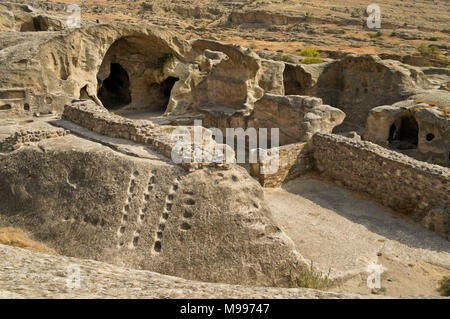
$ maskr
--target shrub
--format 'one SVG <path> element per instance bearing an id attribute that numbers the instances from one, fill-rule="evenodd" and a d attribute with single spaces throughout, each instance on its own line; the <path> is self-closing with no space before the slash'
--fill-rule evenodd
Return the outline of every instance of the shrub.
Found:
<path id="1" fill-rule="evenodd" d="M 300 52 L 301 57 L 302 56 L 303 56 L 315 58 L 320 57 L 320 54 L 316 49 L 312 48 L 307 48 Z"/>
<path id="2" fill-rule="evenodd" d="M 369 33 L 369 37 L 372 38 L 380 37 L 384 34 L 380 31 L 375 32 L 377 33 Z"/>
<path id="3" fill-rule="evenodd" d="M 312 261 L 309 269 L 302 269 L 299 274 L 294 274 L 291 268 L 289 275 L 289 284 L 290 288 L 309 288 L 321 290 L 325 290 L 331 287 L 331 281 L 329 277 L 331 270 L 331 268 L 326 276 L 320 271 L 313 269 L 313 263 Z"/>
<path id="4" fill-rule="evenodd" d="M 438 41 L 438 38 L 434 36 L 432 37 L 431 38 L 430 36 L 429 41 Z"/>
<path id="5" fill-rule="evenodd" d="M 282 57 L 282 61 L 286 62 L 290 59 L 289 55 L 285 55 Z"/>
<path id="6" fill-rule="evenodd" d="M 439 291 L 443 296 L 450 296 L 450 278 L 449 276 L 445 276 L 440 282 L 440 286 Z"/>
<path id="7" fill-rule="evenodd" d="M 439 49 L 435 46 L 429 46 L 426 44 L 422 43 L 417 49 L 420 53 L 423 56 L 429 58 L 435 59 L 439 59 L 440 55 L 440 53 Z"/>
<path id="8" fill-rule="evenodd" d="M 303 64 L 317 64 L 325 62 L 320 58 L 307 58 L 302 60 L 298 63 Z"/>
<path id="9" fill-rule="evenodd" d="M 9 246 L 18 247 L 29 250 L 43 253 L 48 254 L 57 254 L 54 250 L 45 246 L 44 244 L 31 240 L 25 232 L 19 229 L 8 227 L 6 228 L 0 228 L 0 244 Z"/>
<path id="10" fill-rule="evenodd" d="M 158 68 L 159 69 L 162 74 L 165 63 L 171 60 L 175 57 L 175 54 L 171 52 L 172 53 L 166 53 L 159 57 L 157 62 Z"/>

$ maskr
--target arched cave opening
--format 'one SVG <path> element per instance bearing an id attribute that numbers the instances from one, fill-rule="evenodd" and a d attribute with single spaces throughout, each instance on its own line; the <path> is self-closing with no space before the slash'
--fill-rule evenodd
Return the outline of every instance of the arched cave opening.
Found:
<path id="1" fill-rule="evenodd" d="M 283 83 L 285 90 L 285 95 L 312 95 L 312 85 L 310 76 L 305 72 L 301 69 L 296 68 L 290 65 L 286 64 L 285 69 L 283 73 Z"/>
<path id="2" fill-rule="evenodd" d="M 152 83 L 149 87 L 145 94 L 151 97 L 147 100 L 148 104 L 146 111 L 150 117 L 159 116 L 165 113 L 167 109 L 172 91 L 175 84 L 180 78 L 170 76 L 160 83 Z"/>
<path id="3" fill-rule="evenodd" d="M 130 80 L 127 71 L 118 63 L 110 63 L 110 74 L 101 84 L 98 94 L 98 98 L 102 101 L 103 105 L 108 109 L 117 109 L 127 105 L 131 103 Z"/>
<path id="4" fill-rule="evenodd" d="M 417 121 L 411 116 L 404 116 L 394 122 L 390 127 L 388 140 L 390 145 L 400 150 L 416 149 L 418 145 L 418 136 L 419 130 Z"/>
<path id="5" fill-rule="evenodd" d="M 179 78 L 174 77 L 170 76 L 165 80 L 163 81 L 162 85 L 163 93 L 165 97 L 170 98 L 171 92 L 175 84 L 179 79 Z"/>
<path id="6" fill-rule="evenodd" d="M 143 36 L 130 36 L 119 38 L 109 47 L 97 72 L 98 88 L 98 97 L 106 108 L 122 116 L 135 119 L 144 119 L 157 117 L 166 112 L 174 85 L 179 79 L 177 75 L 172 74 L 164 74 L 164 64 L 176 62 L 176 56 L 165 40 L 153 35 Z"/>

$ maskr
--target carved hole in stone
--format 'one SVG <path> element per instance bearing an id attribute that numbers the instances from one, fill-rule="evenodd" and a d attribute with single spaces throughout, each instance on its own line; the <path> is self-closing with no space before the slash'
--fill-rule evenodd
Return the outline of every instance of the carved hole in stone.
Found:
<path id="1" fill-rule="evenodd" d="M 417 121 L 411 116 L 403 116 L 392 124 L 390 128 L 388 141 L 391 146 L 400 150 L 414 149 L 417 148 L 418 142 L 418 130 L 419 132 Z"/>
<path id="2" fill-rule="evenodd" d="M 80 89 L 80 94 L 79 99 L 90 99 L 89 95 L 87 91 L 87 85 L 86 85 Z"/>
<path id="3" fill-rule="evenodd" d="M 30 109 L 30 105 L 27 103 L 24 104 L 24 109 L 25 111 L 29 111 Z"/>
<path id="4" fill-rule="evenodd" d="M 192 218 L 193 214 L 191 211 L 185 211 L 184 214 L 184 218 Z"/>
<path id="5" fill-rule="evenodd" d="M 180 79 L 173 77 L 169 76 L 162 84 L 164 97 L 170 98 L 171 93 L 172 89 L 177 81 Z"/>
<path id="6" fill-rule="evenodd" d="M 185 204 L 190 205 L 195 205 L 195 200 L 190 198 L 186 198 L 184 201 Z"/>
<path id="7" fill-rule="evenodd" d="M 309 78 L 307 73 L 293 66 L 286 64 L 285 69 L 283 73 L 283 83 L 285 90 L 285 95 L 308 95 L 311 88 L 311 82 Z M 269 89 L 265 83 L 262 83 L 262 87 L 265 89 Z"/>
<path id="8" fill-rule="evenodd" d="M 426 140 L 428 141 L 432 141 L 435 137 L 434 134 L 430 133 L 429 132 L 426 136 Z"/>
<path id="9" fill-rule="evenodd" d="M 161 243 L 162 242 L 159 241 L 155 242 L 154 250 L 157 252 L 160 252 L 161 250 Z"/>
<path id="10" fill-rule="evenodd" d="M 187 224 L 189 223 L 184 222 L 183 224 L 182 222 L 181 229 L 184 230 L 189 230 L 191 229 L 191 225 Z"/>
<path id="11" fill-rule="evenodd" d="M 110 73 L 108 77 L 101 84 L 98 94 L 99 99 L 100 99 L 105 107 L 109 109 L 117 109 L 125 106 L 131 103 L 130 82 L 129 77 L 127 72 L 120 64 L 116 63 L 111 63 L 110 68 Z"/>
<path id="12" fill-rule="evenodd" d="M 97 226 L 100 220 L 97 216 L 92 217 L 90 219 L 90 223 L 95 226 Z"/>

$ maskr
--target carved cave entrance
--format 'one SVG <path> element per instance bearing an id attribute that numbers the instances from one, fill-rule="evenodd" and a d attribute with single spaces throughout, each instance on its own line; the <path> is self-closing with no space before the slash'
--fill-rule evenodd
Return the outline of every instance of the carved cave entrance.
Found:
<path id="1" fill-rule="evenodd" d="M 104 106 L 109 109 L 118 109 L 127 105 L 131 103 L 130 82 L 128 74 L 124 68 L 120 64 L 116 63 L 110 63 L 110 73 L 108 77 L 104 80 L 99 90 L 98 95 Z"/>
<path id="2" fill-rule="evenodd" d="M 145 114 L 146 117 L 162 115 L 166 110 L 169 103 L 172 90 L 179 78 L 163 74 L 160 61 L 162 56 L 168 55 L 171 50 L 161 39 L 153 36 L 131 36 L 122 38 L 113 43 L 106 53 L 97 75 L 98 85 L 98 97 L 106 108 L 124 116 L 128 114 Z"/>
<path id="3" fill-rule="evenodd" d="M 390 126 L 389 135 L 388 141 L 390 146 L 400 150 L 416 149 L 418 145 L 418 136 L 419 130 L 417 121 L 411 116 L 404 116 L 397 120 Z"/>

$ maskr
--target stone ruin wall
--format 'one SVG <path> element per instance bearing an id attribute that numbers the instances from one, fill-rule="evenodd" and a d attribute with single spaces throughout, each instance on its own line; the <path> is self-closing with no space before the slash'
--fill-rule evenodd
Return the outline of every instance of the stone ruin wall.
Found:
<path id="1" fill-rule="evenodd" d="M 53 129 L 41 129 L 21 130 L 15 132 L 4 140 L 0 145 L 0 151 L 7 152 L 16 150 L 22 146 L 20 145 L 37 142 L 47 139 L 61 137 L 68 135 L 70 131 L 59 128 Z"/>
<path id="2" fill-rule="evenodd" d="M 396 147 L 400 152 L 411 149 L 416 151 L 404 153 L 419 160 L 443 166 L 450 167 L 450 117 L 446 115 L 446 111 L 450 110 L 449 106 L 439 105 L 430 101 L 427 102 L 416 99 L 412 99 L 389 105 L 376 107 L 371 110 L 367 119 L 366 131 L 364 135 L 365 140 L 378 144 L 384 147 L 392 147 L 391 143 L 393 138 L 394 133 L 402 132 L 403 138 L 397 137 L 397 141 L 408 139 L 415 139 L 417 145 L 403 149 Z M 415 130 L 403 124 L 404 120 L 411 123 L 415 124 Z M 406 126 L 405 130 L 402 126 Z"/>
<path id="3" fill-rule="evenodd" d="M 310 171 L 313 167 L 313 163 L 311 153 L 308 148 L 307 143 L 295 143 L 282 146 L 276 149 L 279 152 L 278 168 L 277 172 L 273 174 L 264 174 L 264 167 L 270 167 L 271 163 L 264 163 L 260 161 L 251 165 L 250 174 L 258 180 L 263 187 L 280 187 L 283 183 L 300 176 Z M 275 149 L 273 148 L 269 150 L 268 155 L 270 155 Z"/>
<path id="4" fill-rule="evenodd" d="M 380 203 L 399 212 L 407 214 L 412 220 L 450 240 L 450 169 L 418 161 L 394 151 L 390 151 L 370 142 L 357 142 L 342 136 L 331 134 L 319 134 L 314 135 L 312 140 L 314 163 L 314 168 L 323 176 L 331 179 L 336 183 L 354 191 L 365 193 Z"/>
<path id="5" fill-rule="evenodd" d="M 91 101 L 81 101 L 65 106 L 62 118 L 79 125 L 96 133 L 113 138 L 123 138 L 138 143 L 146 145 L 157 152 L 169 158 L 172 158 L 172 151 L 176 143 L 170 136 L 175 127 L 161 127 L 147 121 L 137 121 L 127 119 L 109 112 L 105 109 L 99 107 Z M 229 169 L 233 164 L 223 162 L 221 163 L 195 162 L 180 164 L 188 170 L 194 170 L 204 167 L 211 166 L 222 169 Z"/>

